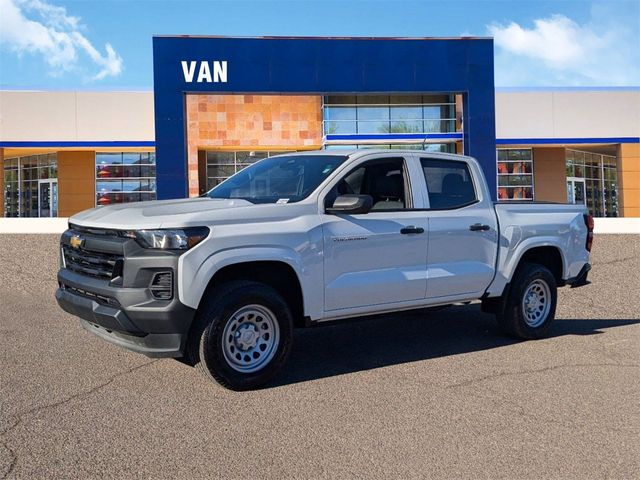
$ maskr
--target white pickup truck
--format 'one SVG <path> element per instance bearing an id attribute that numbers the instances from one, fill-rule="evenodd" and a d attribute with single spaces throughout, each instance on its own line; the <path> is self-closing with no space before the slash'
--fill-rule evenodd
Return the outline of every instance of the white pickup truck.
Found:
<path id="1" fill-rule="evenodd" d="M 314 325 L 332 320 L 480 300 L 484 311 L 493 312 L 505 333 L 525 340 L 545 336 L 555 315 L 557 287 L 586 285 L 594 224 L 584 206 L 530 203 L 493 203 L 479 165 L 472 157 L 400 150 L 325 150 L 276 156 L 259 161 L 226 180 L 200 198 L 148 202 L 94 208 L 73 216 L 61 240 L 61 260 L 56 297 L 61 308 L 81 318 L 83 327 L 106 340 L 149 356 L 185 357 L 218 383 L 236 390 L 256 388 L 269 381 L 286 360 L 292 344 L 293 328 Z"/>

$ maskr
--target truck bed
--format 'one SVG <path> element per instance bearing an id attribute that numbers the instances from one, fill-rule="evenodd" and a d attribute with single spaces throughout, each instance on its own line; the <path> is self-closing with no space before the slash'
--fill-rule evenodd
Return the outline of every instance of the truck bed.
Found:
<path id="1" fill-rule="evenodd" d="M 587 230 L 584 217 L 589 213 L 584 205 L 565 204 L 548 202 L 512 201 L 508 202 L 493 202 L 499 226 L 499 245 L 495 279 L 487 291 L 490 296 L 500 294 L 511 277 L 523 252 L 534 243 L 538 246 L 553 247 L 564 253 L 563 260 L 563 280 L 575 277 L 588 260 L 588 252 L 583 248 L 575 248 L 586 244 Z"/>

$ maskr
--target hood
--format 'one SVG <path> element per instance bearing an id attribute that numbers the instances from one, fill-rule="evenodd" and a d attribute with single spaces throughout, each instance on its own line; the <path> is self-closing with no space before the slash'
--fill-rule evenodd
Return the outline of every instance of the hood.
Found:
<path id="1" fill-rule="evenodd" d="M 245 200 L 235 199 L 189 198 L 191 199 L 182 199 L 140 202 L 98 207 L 78 213 L 70 218 L 68 222 L 82 226 L 112 229 L 147 229 L 167 227 L 180 227 L 192 225 L 194 220 L 205 220 L 208 216 L 213 219 L 215 211 L 257 206 Z"/>

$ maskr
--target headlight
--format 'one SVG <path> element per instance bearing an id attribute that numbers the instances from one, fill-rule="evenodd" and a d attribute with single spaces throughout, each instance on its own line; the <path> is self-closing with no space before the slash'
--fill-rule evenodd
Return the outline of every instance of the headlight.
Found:
<path id="1" fill-rule="evenodd" d="M 130 238 L 134 238 L 142 247 L 152 249 L 164 249 L 187 250 L 195 246 L 207 237 L 210 230 L 206 227 L 190 227 L 192 228 L 174 229 L 140 230 L 123 232 L 123 235 Z"/>

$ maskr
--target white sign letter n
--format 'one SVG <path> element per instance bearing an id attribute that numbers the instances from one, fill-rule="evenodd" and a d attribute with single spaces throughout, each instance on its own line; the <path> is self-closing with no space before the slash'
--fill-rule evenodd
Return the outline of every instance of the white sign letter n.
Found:
<path id="1" fill-rule="evenodd" d="M 227 83 L 227 61 L 213 61 L 214 77 L 214 82 L 219 83 L 217 82 Z"/>

